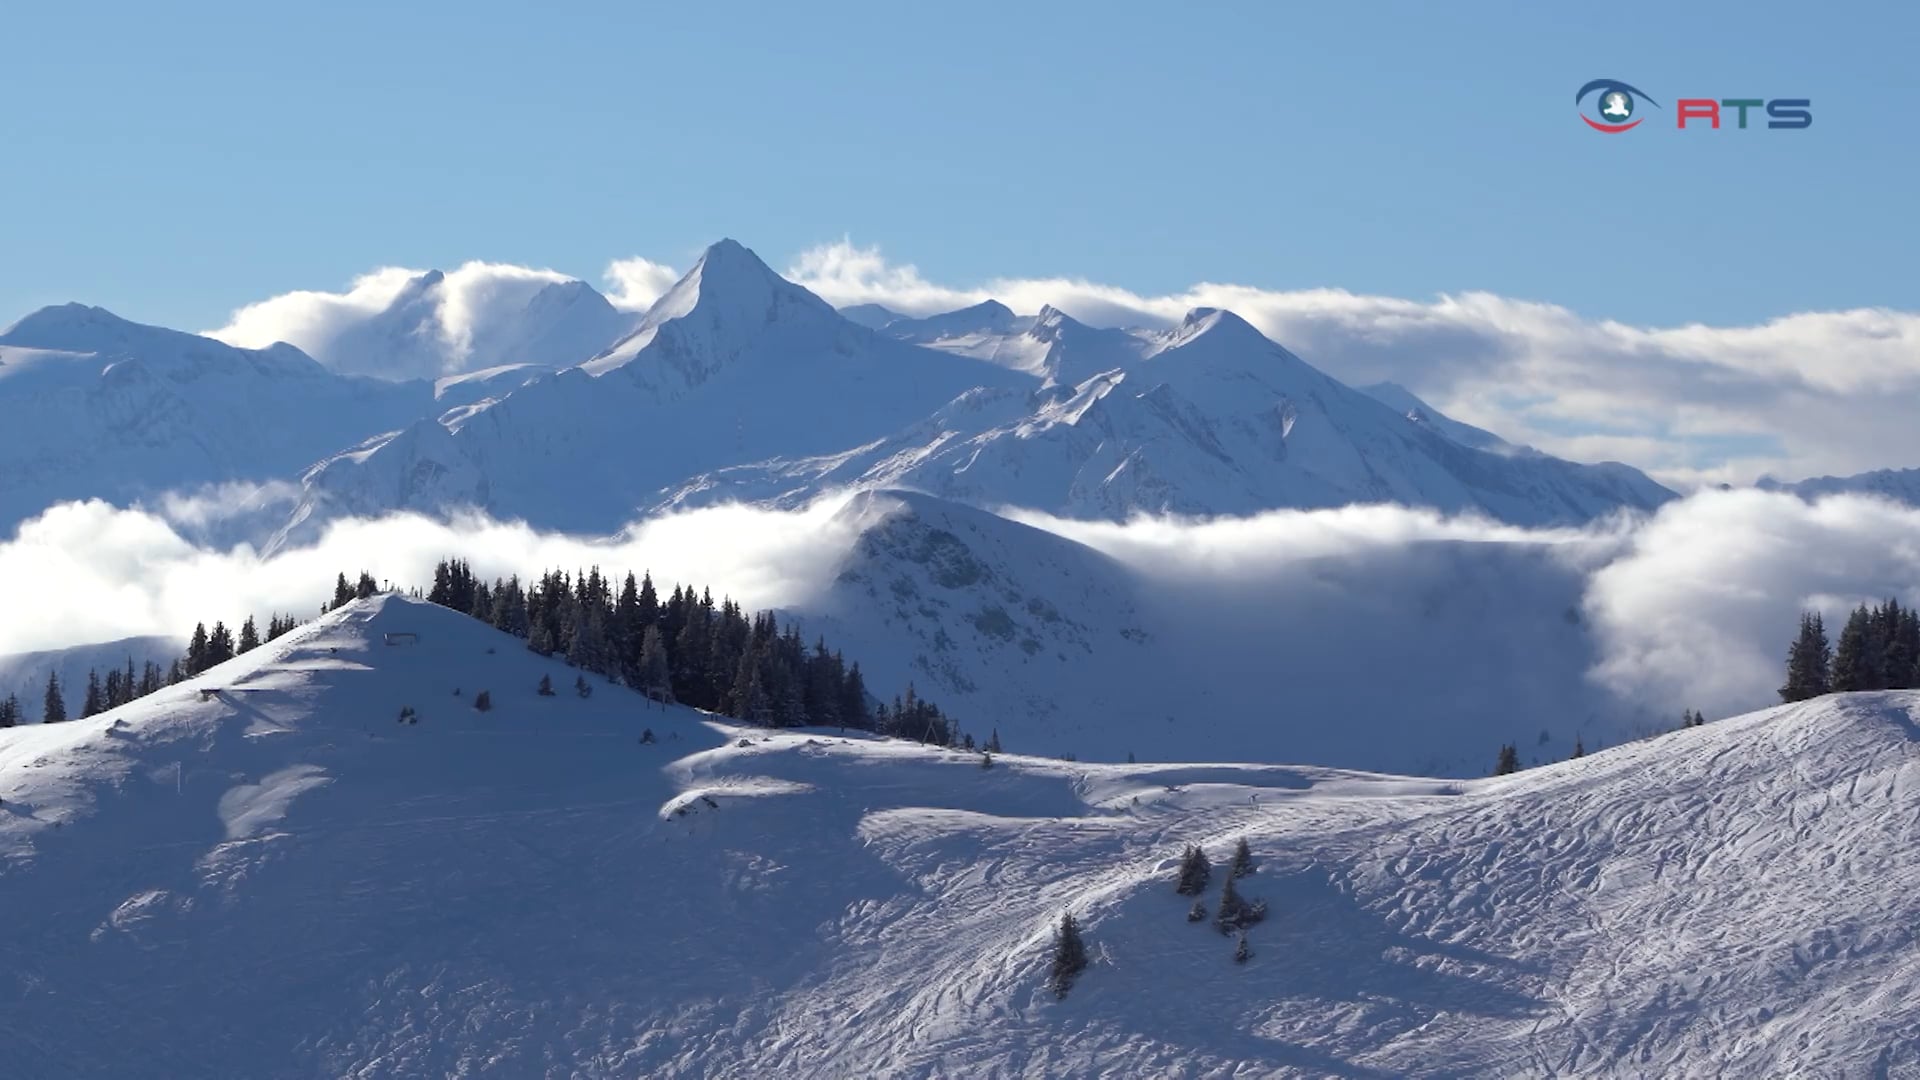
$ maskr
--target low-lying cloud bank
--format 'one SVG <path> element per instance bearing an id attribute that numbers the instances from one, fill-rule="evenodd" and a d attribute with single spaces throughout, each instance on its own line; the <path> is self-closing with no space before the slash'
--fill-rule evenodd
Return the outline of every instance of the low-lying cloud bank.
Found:
<path id="1" fill-rule="evenodd" d="M 160 513 L 92 501 L 59 505 L 22 524 L 14 537 L 0 544 L 0 654 L 53 648 L 138 635 L 182 635 L 197 622 L 238 621 L 278 611 L 311 617 L 330 595 L 335 574 L 365 572 L 403 586 L 431 584 L 433 565 L 447 556 L 465 557 L 484 578 L 598 566 L 608 573 L 651 571 L 664 591 L 677 582 L 711 587 L 756 608 L 800 604 L 831 578 L 832 567 L 852 545 L 854 524 L 836 520 L 838 500 L 786 514 L 729 506 L 650 520 L 615 538 L 578 537 L 474 517 L 442 522 L 410 514 L 334 523 L 316 544 L 263 556 L 246 544 L 222 551 L 194 545 Z"/>
<path id="2" fill-rule="evenodd" d="M 1143 519 L 1124 525 L 1019 514 L 1020 519 L 1108 553 L 1149 585 L 1286 604 L 1306 565 L 1364 558 L 1373 566 L 1405 566 L 1381 579 L 1402 590 L 1418 568 L 1445 565 L 1420 556 L 1444 543 L 1560 558 L 1586 580 L 1581 612 L 1600 660 L 1588 676 L 1624 698 L 1664 714 L 1696 706 L 1714 717 L 1770 704 L 1798 611 L 1818 608 L 1835 624 L 1856 604 L 1888 596 L 1920 599 L 1920 510 L 1854 495 L 1808 503 L 1782 493 L 1709 492 L 1672 503 L 1651 519 L 1612 522 L 1587 530 L 1529 530 L 1385 505 L 1204 521 Z M 315 545 L 264 557 L 244 546 L 222 551 L 195 546 L 159 514 L 90 502 L 55 506 L 0 545 L 0 654 L 147 634 L 181 634 L 197 621 L 317 611 L 337 572 L 367 570 L 382 580 L 425 584 L 437 559 L 460 553 L 485 577 L 597 565 L 609 573 L 650 570 L 663 589 L 679 581 L 707 585 L 752 607 L 805 607 L 826 589 L 854 544 L 859 524 L 838 497 L 792 513 L 723 506 L 656 518 L 611 539 L 574 537 L 476 518 L 446 524 L 411 515 L 338 523 Z M 1488 618 L 1499 618 L 1500 596 L 1488 596 Z M 1343 576 L 1356 591 L 1370 574 Z M 1381 596 L 1355 597 L 1383 611 Z"/>

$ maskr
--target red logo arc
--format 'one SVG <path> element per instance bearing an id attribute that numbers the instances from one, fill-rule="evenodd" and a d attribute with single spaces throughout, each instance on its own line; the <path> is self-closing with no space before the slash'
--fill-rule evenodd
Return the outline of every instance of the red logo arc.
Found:
<path id="1" fill-rule="evenodd" d="M 1581 119 L 1591 127 L 1596 130 L 1607 133 L 1617 133 L 1627 131 L 1640 124 L 1644 118 L 1636 119 L 1624 124 L 1615 125 L 1600 123 L 1582 114 Z"/>

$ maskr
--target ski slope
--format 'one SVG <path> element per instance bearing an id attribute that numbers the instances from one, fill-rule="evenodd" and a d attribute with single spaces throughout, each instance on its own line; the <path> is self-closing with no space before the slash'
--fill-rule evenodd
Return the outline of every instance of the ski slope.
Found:
<path id="1" fill-rule="evenodd" d="M 1911 855 L 1920 825 L 1920 694 L 1855 695 L 1778 708 L 1496 780 L 1438 781 L 1283 766 L 1092 765 L 1005 755 L 984 769 L 976 756 L 823 731 L 747 731 L 600 684 L 589 700 L 572 694 L 573 673 L 475 622 L 420 602 L 384 596 L 354 604 L 185 684 L 87 721 L 0 731 L 0 1037 L 10 1076 L 907 1076 L 1912 1075 L 1920 1065 L 1920 871 Z M 1260 867 L 1240 888 L 1272 905 L 1245 966 L 1171 887 L 1181 845 L 1203 842 L 1219 865 L 1244 836 Z M 1043 988 L 1050 925 L 1067 909 L 1081 916 L 1094 962 L 1063 1001 Z M 534 694 L 544 672 L 560 694 Z"/>

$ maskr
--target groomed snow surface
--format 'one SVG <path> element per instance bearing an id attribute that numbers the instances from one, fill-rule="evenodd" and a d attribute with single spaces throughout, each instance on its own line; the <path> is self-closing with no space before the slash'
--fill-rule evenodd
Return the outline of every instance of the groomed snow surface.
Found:
<path id="1" fill-rule="evenodd" d="M 1500 779 L 1448 782 L 1273 765 L 1102 765 L 952 752 L 834 732 L 745 730 L 600 683 L 581 699 L 572 671 L 465 617 L 395 596 L 359 602 L 176 688 L 86 721 L 0 731 L 0 1053 L 6 1076 L 733 1076 L 1883 1076 L 1920 1074 L 1919 693 L 1840 696 L 1732 719 Z M 1233 843 L 1245 837 L 1259 864 L 1240 889 L 1271 905 L 1244 965 L 1209 923 L 1189 923 L 1171 872 L 1184 843 L 1203 843 L 1216 863 L 1211 908 Z M 1082 919 L 1093 962 L 1063 1001 L 1044 987 L 1051 928 L 1065 910 Z"/>

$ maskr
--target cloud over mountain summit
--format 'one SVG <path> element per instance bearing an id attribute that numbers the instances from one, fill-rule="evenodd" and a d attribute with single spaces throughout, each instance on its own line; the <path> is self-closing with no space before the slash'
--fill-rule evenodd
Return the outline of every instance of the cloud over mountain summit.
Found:
<path id="1" fill-rule="evenodd" d="M 1750 326 L 1635 326 L 1551 304 L 1469 290 L 1422 300 L 1359 294 L 1336 288 L 1278 290 L 1206 281 L 1174 293 L 1148 294 L 1086 278 L 1004 276 L 963 287 L 937 282 L 915 267 L 844 239 L 799 253 L 785 275 L 837 306 L 874 305 L 906 316 L 926 316 L 995 299 L 1026 315 L 1049 305 L 1095 327 L 1172 326 L 1194 307 L 1226 308 L 1335 377 L 1352 385 L 1398 382 L 1455 418 L 1575 460 L 1626 460 L 1673 486 L 1750 481 L 1763 474 L 1793 478 L 1920 462 L 1920 438 L 1900 402 L 1920 391 L 1920 313 L 1877 308 L 1802 312 Z M 249 347 L 287 340 L 339 370 L 399 377 L 446 375 L 507 362 L 578 363 L 608 344 L 674 283 L 676 271 L 666 263 L 634 256 L 613 261 L 604 269 L 605 295 L 558 271 L 473 261 L 443 275 L 389 267 L 364 274 L 343 291 L 297 291 L 246 306 L 212 336 Z M 534 299 L 557 285 L 551 303 L 529 314 Z"/>

